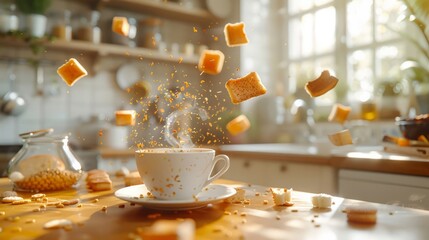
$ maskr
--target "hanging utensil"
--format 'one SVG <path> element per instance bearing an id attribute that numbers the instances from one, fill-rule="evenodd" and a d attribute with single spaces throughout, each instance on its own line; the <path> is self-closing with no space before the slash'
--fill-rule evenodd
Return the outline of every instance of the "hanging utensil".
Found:
<path id="1" fill-rule="evenodd" d="M 0 112 L 5 113 L 3 114 L 17 116 L 21 114 L 25 109 L 26 108 L 26 104 L 25 100 L 21 97 L 20 97 L 18 93 L 13 90 L 15 90 L 15 86 L 16 76 L 13 70 L 13 67 L 11 63 L 9 66 L 9 72 L 8 76 L 10 85 L 10 89 L 2 98 L 0 102 Z"/>

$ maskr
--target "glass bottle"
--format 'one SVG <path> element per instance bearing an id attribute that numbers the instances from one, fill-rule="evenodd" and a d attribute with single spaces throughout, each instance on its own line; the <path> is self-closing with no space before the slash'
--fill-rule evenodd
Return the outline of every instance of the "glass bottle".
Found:
<path id="1" fill-rule="evenodd" d="M 67 189 L 76 186 L 82 174 L 81 165 L 71 150 L 68 145 L 68 136 L 49 136 L 53 129 L 41 130 L 20 134 L 24 143 L 22 148 L 18 152 L 10 161 L 8 167 L 8 177 L 14 184 L 14 189 L 18 191 L 28 191 L 32 192 L 51 191 L 55 191 Z"/>
<path id="2" fill-rule="evenodd" d="M 70 41 L 72 38 L 71 16 L 71 12 L 68 10 L 64 10 L 63 16 L 59 17 L 58 18 L 55 25 L 53 26 L 52 31 L 52 35 L 56 37 L 61 40 Z"/>

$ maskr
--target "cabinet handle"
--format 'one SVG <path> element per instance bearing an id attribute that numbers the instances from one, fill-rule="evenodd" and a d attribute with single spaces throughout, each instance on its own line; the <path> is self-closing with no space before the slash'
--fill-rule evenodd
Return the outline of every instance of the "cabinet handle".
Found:
<path id="1" fill-rule="evenodd" d="M 250 166 L 250 162 L 249 161 L 245 161 L 243 165 L 244 168 L 249 168 Z"/>
<path id="2" fill-rule="evenodd" d="M 280 172 L 286 172 L 288 169 L 286 165 L 281 165 L 280 168 Z"/>

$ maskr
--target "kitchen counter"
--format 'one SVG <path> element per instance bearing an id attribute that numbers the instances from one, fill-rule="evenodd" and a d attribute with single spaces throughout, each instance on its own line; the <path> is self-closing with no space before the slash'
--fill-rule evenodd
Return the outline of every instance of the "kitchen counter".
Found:
<path id="1" fill-rule="evenodd" d="M 415 156 L 409 156 L 401 154 L 389 153 L 383 151 L 383 146 L 368 147 L 364 146 L 360 147 L 347 146 L 341 147 L 332 147 L 330 153 L 319 154 L 316 147 L 312 146 L 289 144 L 238 144 L 236 145 L 223 145 L 218 147 L 218 153 L 226 154 L 232 158 L 239 157 L 250 159 L 267 159 L 279 161 L 304 163 L 313 164 L 328 165 L 340 169 L 349 169 L 370 171 L 411 175 L 422 176 L 429 176 L 429 159 Z"/>
<path id="2" fill-rule="evenodd" d="M 373 225 L 354 224 L 346 222 L 346 214 L 341 211 L 347 206 L 363 202 L 354 200 L 335 197 L 334 204 L 331 209 L 323 210 L 313 209 L 311 203 L 311 193 L 299 192 L 293 192 L 293 199 L 294 205 L 290 207 L 274 206 L 270 193 L 264 194 L 268 188 L 261 186 L 252 186 L 242 183 L 223 180 L 219 180 L 215 183 L 235 187 L 241 187 L 246 189 L 246 198 L 250 200 L 250 204 L 230 204 L 223 202 L 217 203 L 204 208 L 189 211 L 170 211 L 150 210 L 138 205 L 132 206 L 128 203 L 114 197 L 114 191 L 123 187 L 122 179 L 114 178 L 114 187 L 113 191 L 88 192 L 83 185 L 77 189 L 57 192 L 47 193 L 48 199 L 68 199 L 79 198 L 83 207 L 75 205 L 58 208 L 51 206 L 39 212 L 31 211 L 42 204 L 33 202 L 21 205 L 0 204 L 0 211 L 5 213 L 1 218 L 0 239 L 130 239 L 138 227 L 150 226 L 155 220 L 162 219 L 191 218 L 195 220 L 197 226 L 196 239 L 348 239 L 429 239 L 428 211 L 405 208 L 389 205 L 369 203 L 378 209 L 377 223 Z M 72 228 L 67 230 L 63 229 L 47 230 L 42 227 L 49 220 L 65 218 L 73 222 Z M 0 192 L 13 189 L 9 179 L 3 178 L 0 181 Z M 31 223 L 25 223 L 32 218 L 36 221 Z M 106 212 L 101 211 L 103 206 L 107 206 Z M 31 194 L 19 194 L 27 198 Z M 268 204 L 263 204 L 263 200 L 268 200 Z M 124 208 L 117 207 L 126 203 Z M 261 193 L 258 197 L 256 192 Z M 93 201 L 99 199 L 98 203 Z M 233 213 L 238 210 L 238 214 Z"/>

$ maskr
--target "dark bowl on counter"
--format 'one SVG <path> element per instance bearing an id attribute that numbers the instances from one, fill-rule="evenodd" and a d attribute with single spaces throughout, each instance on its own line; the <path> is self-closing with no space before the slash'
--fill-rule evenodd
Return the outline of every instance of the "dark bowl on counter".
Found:
<path id="1" fill-rule="evenodd" d="M 413 140 L 418 140 L 419 136 L 424 135 L 428 140 L 429 138 L 429 114 L 423 114 L 410 119 L 396 119 L 396 124 L 398 125 L 403 137 Z"/>

